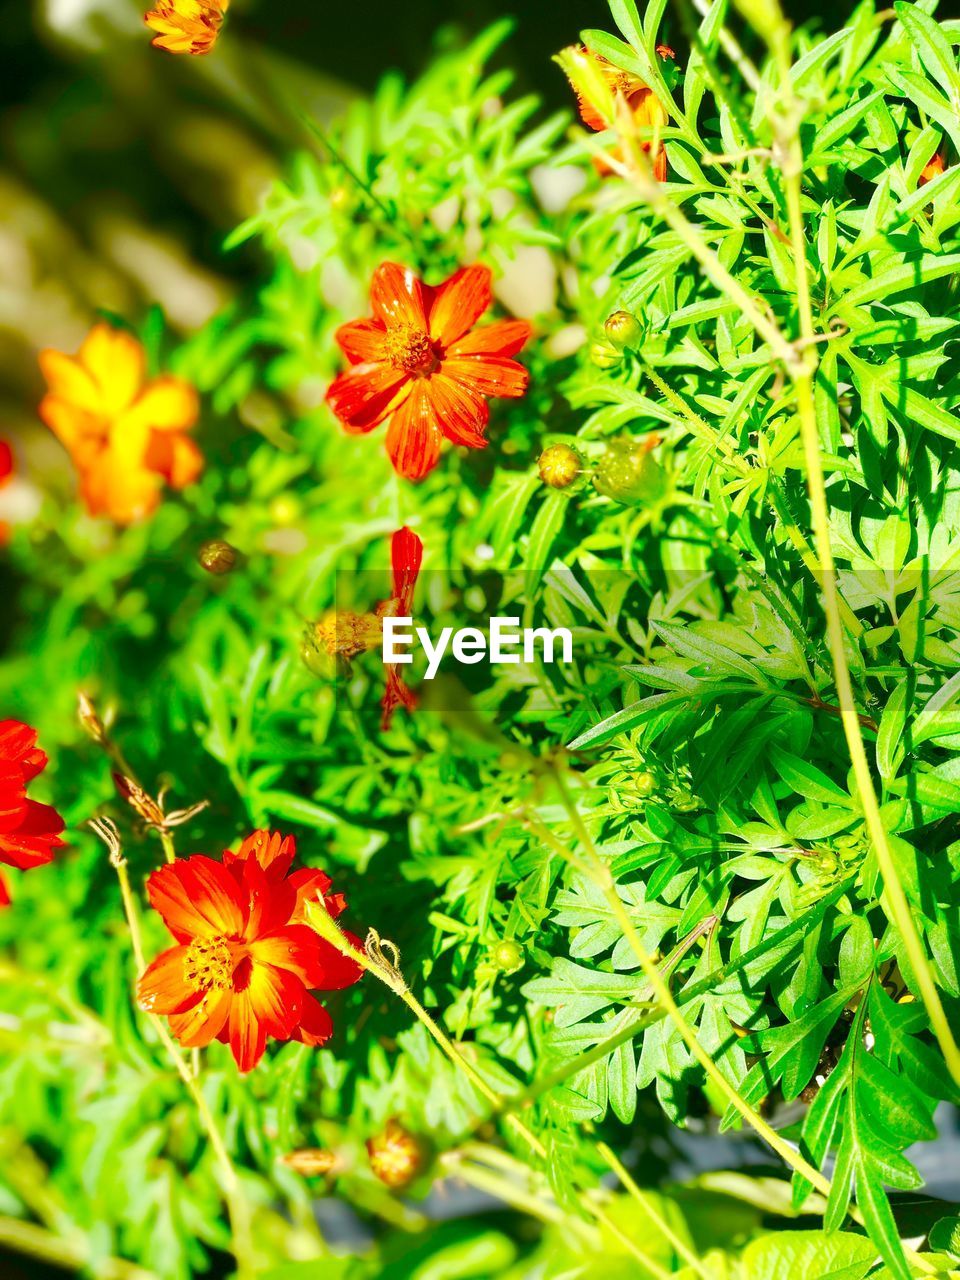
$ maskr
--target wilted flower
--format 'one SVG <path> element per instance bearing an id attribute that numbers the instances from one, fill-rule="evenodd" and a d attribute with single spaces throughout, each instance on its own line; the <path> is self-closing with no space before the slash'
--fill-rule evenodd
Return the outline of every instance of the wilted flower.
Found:
<path id="1" fill-rule="evenodd" d="M 638 76 L 616 67 L 603 57 L 585 48 L 567 51 L 561 62 L 575 92 L 582 121 L 590 129 L 596 132 L 607 130 L 614 124 L 615 105 L 618 100 L 624 100 L 636 129 L 653 131 L 655 139 L 641 145 L 650 156 L 654 174 L 658 181 L 665 181 L 667 174 L 667 160 L 665 151 L 659 142 L 659 134 L 668 122 L 668 116 L 656 95 Z M 674 59 L 673 50 L 660 44 L 656 51 L 661 60 Z M 600 174 L 611 173 L 611 167 L 599 156 L 593 160 Z M 610 157 L 622 163 L 624 158 L 621 147 L 610 150 Z"/>
<path id="2" fill-rule="evenodd" d="M 423 1169 L 425 1162 L 425 1150 L 418 1138 L 407 1130 L 396 1118 L 388 1120 L 383 1132 L 367 1141 L 366 1147 L 372 1171 L 379 1180 L 392 1189 L 402 1189 L 409 1185 Z"/>
<path id="3" fill-rule="evenodd" d="M 36 746 L 37 736 L 36 730 L 16 720 L 0 720 L 0 862 L 23 871 L 52 861 L 56 849 L 65 845 L 59 837 L 64 828 L 63 820 L 54 808 L 27 798 L 26 793 L 27 784 L 47 766 L 48 756 Z M 0 906 L 9 905 L 10 899 L 5 879 L 0 874 Z"/>
<path id="4" fill-rule="evenodd" d="M 147 379 L 144 348 L 132 334 L 99 322 L 85 339 L 76 358 L 50 349 L 41 353 L 40 366 L 50 388 L 40 405 L 40 415 L 68 450 L 79 473 L 83 499 L 91 515 L 105 514 L 119 524 L 128 524 L 151 513 L 159 503 L 163 482 L 178 490 L 195 480 L 203 468 L 203 457 L 194 442 L 185 434 L 195 423 L 198 412 L 197 394 L 189 383 L 171 376 Z"/>
<path id="5" fill-rule="evenodd" d="M 287 874 L 296 852 L 293 837 L 256 830 L 235 853 L 224 851 L 222 862 L 200 854 L 165 865 L 150 876 L 147 886 L 150 903 L 160 914 L 177 943 L 155 959 L 139 980 L 138 997 L 144 1010 L 167 1016 L 172 1034 L 186 1047 L 206 1046 L 215 1038 L 229 1045 L 241 1072 L 251 1071 L 263 1055 L 268 1036 L 280 1040 L 297 1039 L 314 1046 L 322 1044 L 333 1034 L 331 1016 L 310 992 L 343 989 L 361 977 L 360 967 L 322 939 L 304 921 L 304 902 L 323 902 L 330 915 L 336 918 L 346 906 L 342 895 L 328 893 L 332 881 L 323 871 L 306 868 Z"/>
<path id="6" fill-rule="evenodd" d="M 146 13 L 144 20 L 149 27 L 159 33 L 152 41 L 153 46 L 175 53 L 187 53 L 193 55 L 209 54 L 217 41 L 226 11 L 230 0 L 157 0 L 156 8 Z"/>
<path id="7" fill-rule="evenodd" d="M 405 526 L 393 535 L 391 542 L 392 593 L 389 600 L 381 602 L 373 612 L 332 611 L 306 628 L 302 648 L 304 659 L 311 669 L 317 669 L 316 657 L 338 658 L 347 661 L 382 645 L 383 617 L 388 616 L 402 617 L 411 616 L 414 590 L 422 563 L 423 543 L 415 532 Z M 399 673 L 395 663 L 386 664 L 386 688 L 381 702 L 382 712 L 381 729 L 389 729 L 397 705 L 412 711 L 416 705 L 416 698 Z"/>
<path id="8" fill-rule="evenodd" d="M 492 303 L 491 272 L 479 264 L 459 270 L 440 286 L 426 286 L 412 271 L 393 263 L 383 263 L 374 274 L 371 290 L 373 318 L 354 321 L 339 328 L 336 338 L 352 367 L 333 382 L 326 395 L 330 408 L 350 433 L 366 433 L 387 420 L 386 449 L 397 472 L 410 480 L 420 480 L 438 463 L 442 438 L 470 448 L 485 448 L 484 430 L 489 419 L 488 397 L 522 397 L 528 385 L 527 369 L 512 359 L 530 338 L 531 327 L 525 320 L 498 321 L 474 330 L 475 324 Z"/>

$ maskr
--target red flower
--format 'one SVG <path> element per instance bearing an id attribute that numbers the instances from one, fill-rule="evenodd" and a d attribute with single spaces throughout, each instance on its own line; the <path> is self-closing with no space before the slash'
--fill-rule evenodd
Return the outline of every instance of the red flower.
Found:
<path id="1" fill-rule="evenodd" d="M 350 433 L 365 433 L 389 419 L 386 448 L 396 471 L 410 480 L 420 480 L 438 463 L 442 438 L 474 449 L 487 446 L 483 433 L 489 418 L 488 397 L 518 398 L 526 392 L 529 374 L 513 358 L 530 338 L 531 326 L 524 320 L 501 321 L 473 330 L 477 321 L 492 303 L 490 269 L 476 265 L 461 269 L 438 287 L 426 286 L 411 270 L 386 262 L 375 271 L 370 293 L 374 318 L 351 322 L 339 328 L 336 338 L 352 367 L 334 381 L 326 394 L 331 409 Z"/>
<path id="2" fill-rule="evenodd" d="M 411 616 L 414 590 L 422 563 L 423 543 L 416 533 L 405 526 L 393 535 L 391 543 L 392 599 L 380 609 L 381 615 L 404 617 Z M 389 729 L 395 709 L 401 705 L 411 712 L 416 706 L 416 696 L 409 688 L 398 671 L 396 663 L 386 663 L 386 687 L 381 702 L 382 713 L 381 726 L 383 730 Z"/>
<path id="3" fill-rule="evenodd" d="M 296 851 L 293 837 L 258 830 L 245 840 L 236 854 L 225 850 L 221 862 L 200 854 L 165 865 L 149 877 L 147 888 L 151 904 L 160 914 L 177 943 L 155 959 L 138 981 L 138 998 L 144 1010 L 168 1016 L 171 1032 L 186 1047 L 206 1046 L 215 1038 L 229 1044 L 240 1071 L 249 1072 L 263 1056 L 268 1036 L 282 1041 L 294 1038 L 313 1046 L 322 1044 L 333 1034 L 331 1016 L 310 992 L 336 990 L 352 985 L 362 976 L 358 966 L 317 935 L 305 922 L 303 902 L 321 897 L 334 919 L 346 906 L 342 895 L 328 893 L 331 879 L 322 871 L 304 867 L 288 875 Z"/>
<path id="4" fill-rule="evenodd" d="M 45 768 L 48 762 L 46 754 L 36 746 L 37 733 L 34 729 L 16 720 L 0 720 L 0 863 L 24 870 L 51 862 L 55 849 L 65 846 L 59 836 L 65 827 L 63 821 L 54 808 L 26 798 L 26 785 Z M 6 906 L 10 900 L 5 880 L 0 875 L 0 906 Z"/>

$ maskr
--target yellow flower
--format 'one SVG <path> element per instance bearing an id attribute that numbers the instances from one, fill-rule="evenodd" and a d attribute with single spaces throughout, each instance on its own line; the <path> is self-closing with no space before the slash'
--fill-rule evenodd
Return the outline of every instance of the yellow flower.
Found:
<path id="1" fill-rule="evenodd" d="M 49 388 L 39 408 L 40 416 L 66 447 L 80 475 L 81 495 L 91 515 L 105 514 L 119 524 L 128 524 L 150 514 L 158 505 L 164 482 L 178 490 L 193 482 L 203 469 L 203 456 L 187 434 L 199 415 L 197 395 L 192 385 L 171 375 L 147 380 L 144 348 L 133 335 L 100 322 L 90 331 L 76 358 L 51 349 L 40 353 L 40 366 Z"/>
<path id="2" fill-rule="evenodd" d="M 202 55 L 210 52 L 216 43 L 228 5 L 229 0 L 158 0 L 157 7 L 146 14 L 144 20 L 149 27 L 159 33 L 152 41 L 153 46 L 175 53 L 187 53 L 193 55 Z"/>

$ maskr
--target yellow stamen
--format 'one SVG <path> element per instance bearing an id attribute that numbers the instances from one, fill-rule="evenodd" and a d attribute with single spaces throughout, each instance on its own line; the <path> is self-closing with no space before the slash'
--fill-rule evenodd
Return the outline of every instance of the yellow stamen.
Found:
<path id="1" fill-rule="evenodd" d="M 184 976 L 186 983 L 196 991 L 222 990 L 229 986 L 233 977 L 234 961 L 230 946 L 222 936 L 209 939 L 197 939 L 191 943 L 184 958 Z"/>

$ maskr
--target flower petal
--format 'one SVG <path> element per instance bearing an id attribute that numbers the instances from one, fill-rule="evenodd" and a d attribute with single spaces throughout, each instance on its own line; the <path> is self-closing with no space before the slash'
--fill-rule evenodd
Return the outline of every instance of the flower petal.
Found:
<path id="1" fill-rule="evenodd" d="M 491 304 L 492 298 L 492 273 L 488 267 L 477 264 L 459 270 L 435 290 L 429 316 L 430 337 L 444 348 L 462 338 Z"/>
<path id="2" fill-rule="evenodd" d="M 294 1034 L 296 1038 L 311 1047 L 319 1047 L 328 1041 L 333 1033 L 333 1023 L 329 1012 L 312 995 L 306 993 L 303 1004 L 300 1023 Z"/>
<path id="3" fill-rule="evenodd" d="M 489 419 L 489 407 L 484 397 L 470 386 L 440 372 L 430 379 L 430 393 L 439 426 L 444 436 L 455 444 L 479 449 L 487 446 L 482 432 Z"/>
<path id="4" fill-rule="evenodd" d="M 267 964 L 255 963 L 247 991 L 241 994 L 247 996 L 253 1004 L 255 1016 L 263 1025 L 268 1035 L 279 1040 L 289 1039 L 301 1016 L 304 994 L 304 985 L 297 975 L 290 971 Z"/>
<path id="5" fill-rule="evenodd" d="M 143 461 L 148 469 L 162 476 L 173 489 L 180 490 L 194 482 L 204 469 L 204 456 L 194 441 L 181 432 L 153 432 Z"/>
<path id="6" fill-rule="evenodd" d="M 75 358 L 55 350 L 48 349 L 40 352 L 38 360 L 40 368 L 48 384 L 50 394 L 79 410 L 94 414 L 102 413 L 103 405 L 100 389 L 88 370 Z"/>
<path id="7" fill-rule="evenodd" d="M 362 319 L 342 325 L 335 334 L 336 340 L 351 364 L 375 363 L 384 360 L 384 340 L 386 332 L 385 326 L 380 320 Z"/>
<path id="8" fill-rule="evenodd" d="M 278 832 L 270 832 L 261 829 L 253 832 L 243 840 L 237 852 L 225 851 L 223 860 L 227 865 L 253 857 L 268 874 L 271 879 L 284 877 L 296 855 L 296 844 L 294 836 L 290 835 L 285 836 Z"/>
<path id="9" fill-rule="evenodd" d="M 510 398 L 521 397 L 526 391 L 529 381 L 529 373 L 525 367 L 510 359 L 492 356 L 460 356 L 443 361 L 443 373 L 483 395 Z"/>
<path id="10" fill-rule="evenodd" d="M 396 471 L 407 479 L 420 480 L 434 468 L 439 460 L 441 435 L 432 401 L 423 380 L 418 380 L 407 397 L 392 416 L 386 436 L 386 448 Z"/>
<path id="11" fill-rule="evenodd" d="M 129 407 L 140 391 L 145 375 L 145 358 L 143 346 L 132 334 L 104 323 L 99 323 L 93 327 L 81 346 L 78 358 L 97 384 L 104 413 L 110 415 L 117 414 Z"/>
<path id="12" fill-rule="evenodd" d="M 185 942 L 195 938 L 240 937 L 246 920 L 242 890 L 225 866 L 204 855 L 194 855 L 165 865 L 151 874 L 147 882 L 148 898 L 178 942 Z"/>
<path id="13" fill-rule="evenodd" d="M 270 877 L 255 857 L 244 861 L 242 873 L 242 884 L 249 898 L 249 912 L 245 933 L 246 940 L 252 942 L 263 936 L 275 933 L 289 922 L 297 903 L 297 890 L 282 877 Z"/>
<path id="14" fill-rule="evenodd" d="M 182 1046 L 189 1048 L 206 1046 L 219 1035 L 227 1020 L 233 998 L 233 990 L 227 987 L 221 990 L 212 990 L 205 992 L 199 1002 L 191 1010 L 170 1014 L 169 1023 L 171 1032 Z"/>
<path id="15" fill-rule="evenodd" d="M 464 336 L 448 348 L 447 357 L 485 354 L 504 357 L 516 355 L 529 340 L 532 334 L 532 326 L 525 320 L 503 320 L 475 329 Z"/>
<path id="16" fill-rule="evenodd" d="M 139 1004 L 145 1011 L 162 1015 L 177 1012 L 183 1012 L 199 1003 L 202 994 L 187 984 L 184 974 L 184 965 L 188 947 L 178 944 L 161 953 L 148 967 L 137 982 L 137 995 Z"/>
<path id="17" fill-rule="evenodd" d="M 156 379 L 149 384 L 128 411 L 125 417 L 133 417 L 151 429 L 158 431 L 181 431 L 190 429 L 196 422 L 199 412 L 199 400 L 196 390 L 190 383 L 172 376 L 164 376 Z"/>
<path id="18" fill-rule="evenodd" d="M 410 383 L 409 374 L 386 362 L 357 364 L 335 379 L 327 391 L 326 400 L 332 411 L 349 432 L 358 433 L 369 431 L 389 415 L 399 395 Z"/>
<path id="19" fill-rule="evenodd" d="M 58 837 L 64 828 L 63 820 L 53 807 L 27 799 L 23 801 L 20 811 L 4 824 L 8 829 L 0 836 L 0 861 L 23 870 L 49 863 L 53 858 L 55 850 L 64 846 L 64 841 Z"/>
<path id="20" fill-rule="evenodd" d="M 113 449 L 106 449 L 101 452 L 92 464 L 81 470 L 81 494 L 91 516 L 105 514 L 118 524 L 130 524 L 150 514 L 160 502 L 161 479 L 143 466 L 123 461 Z"/>
<path id="21" fill-rule="evenodd" d="M 386 262 L 375 271 L 371 286 L 371 302 L 376 319 L 387 325 L 406 324 L 425 331 L 427 327 L 423 284 L 412 270 L 394 263 Z"/>
<path id="22" fill-rule="evenodd" d="M 253 1069 L 263 1056 L 266 1044 L 266 1029 L 257 1016 L 248 990 L 241 993 L 235 993 L 231 1001 L 227 1021 L 218 1038 L 227 1040 L 240 1072 L 245 1073 Z"/>

